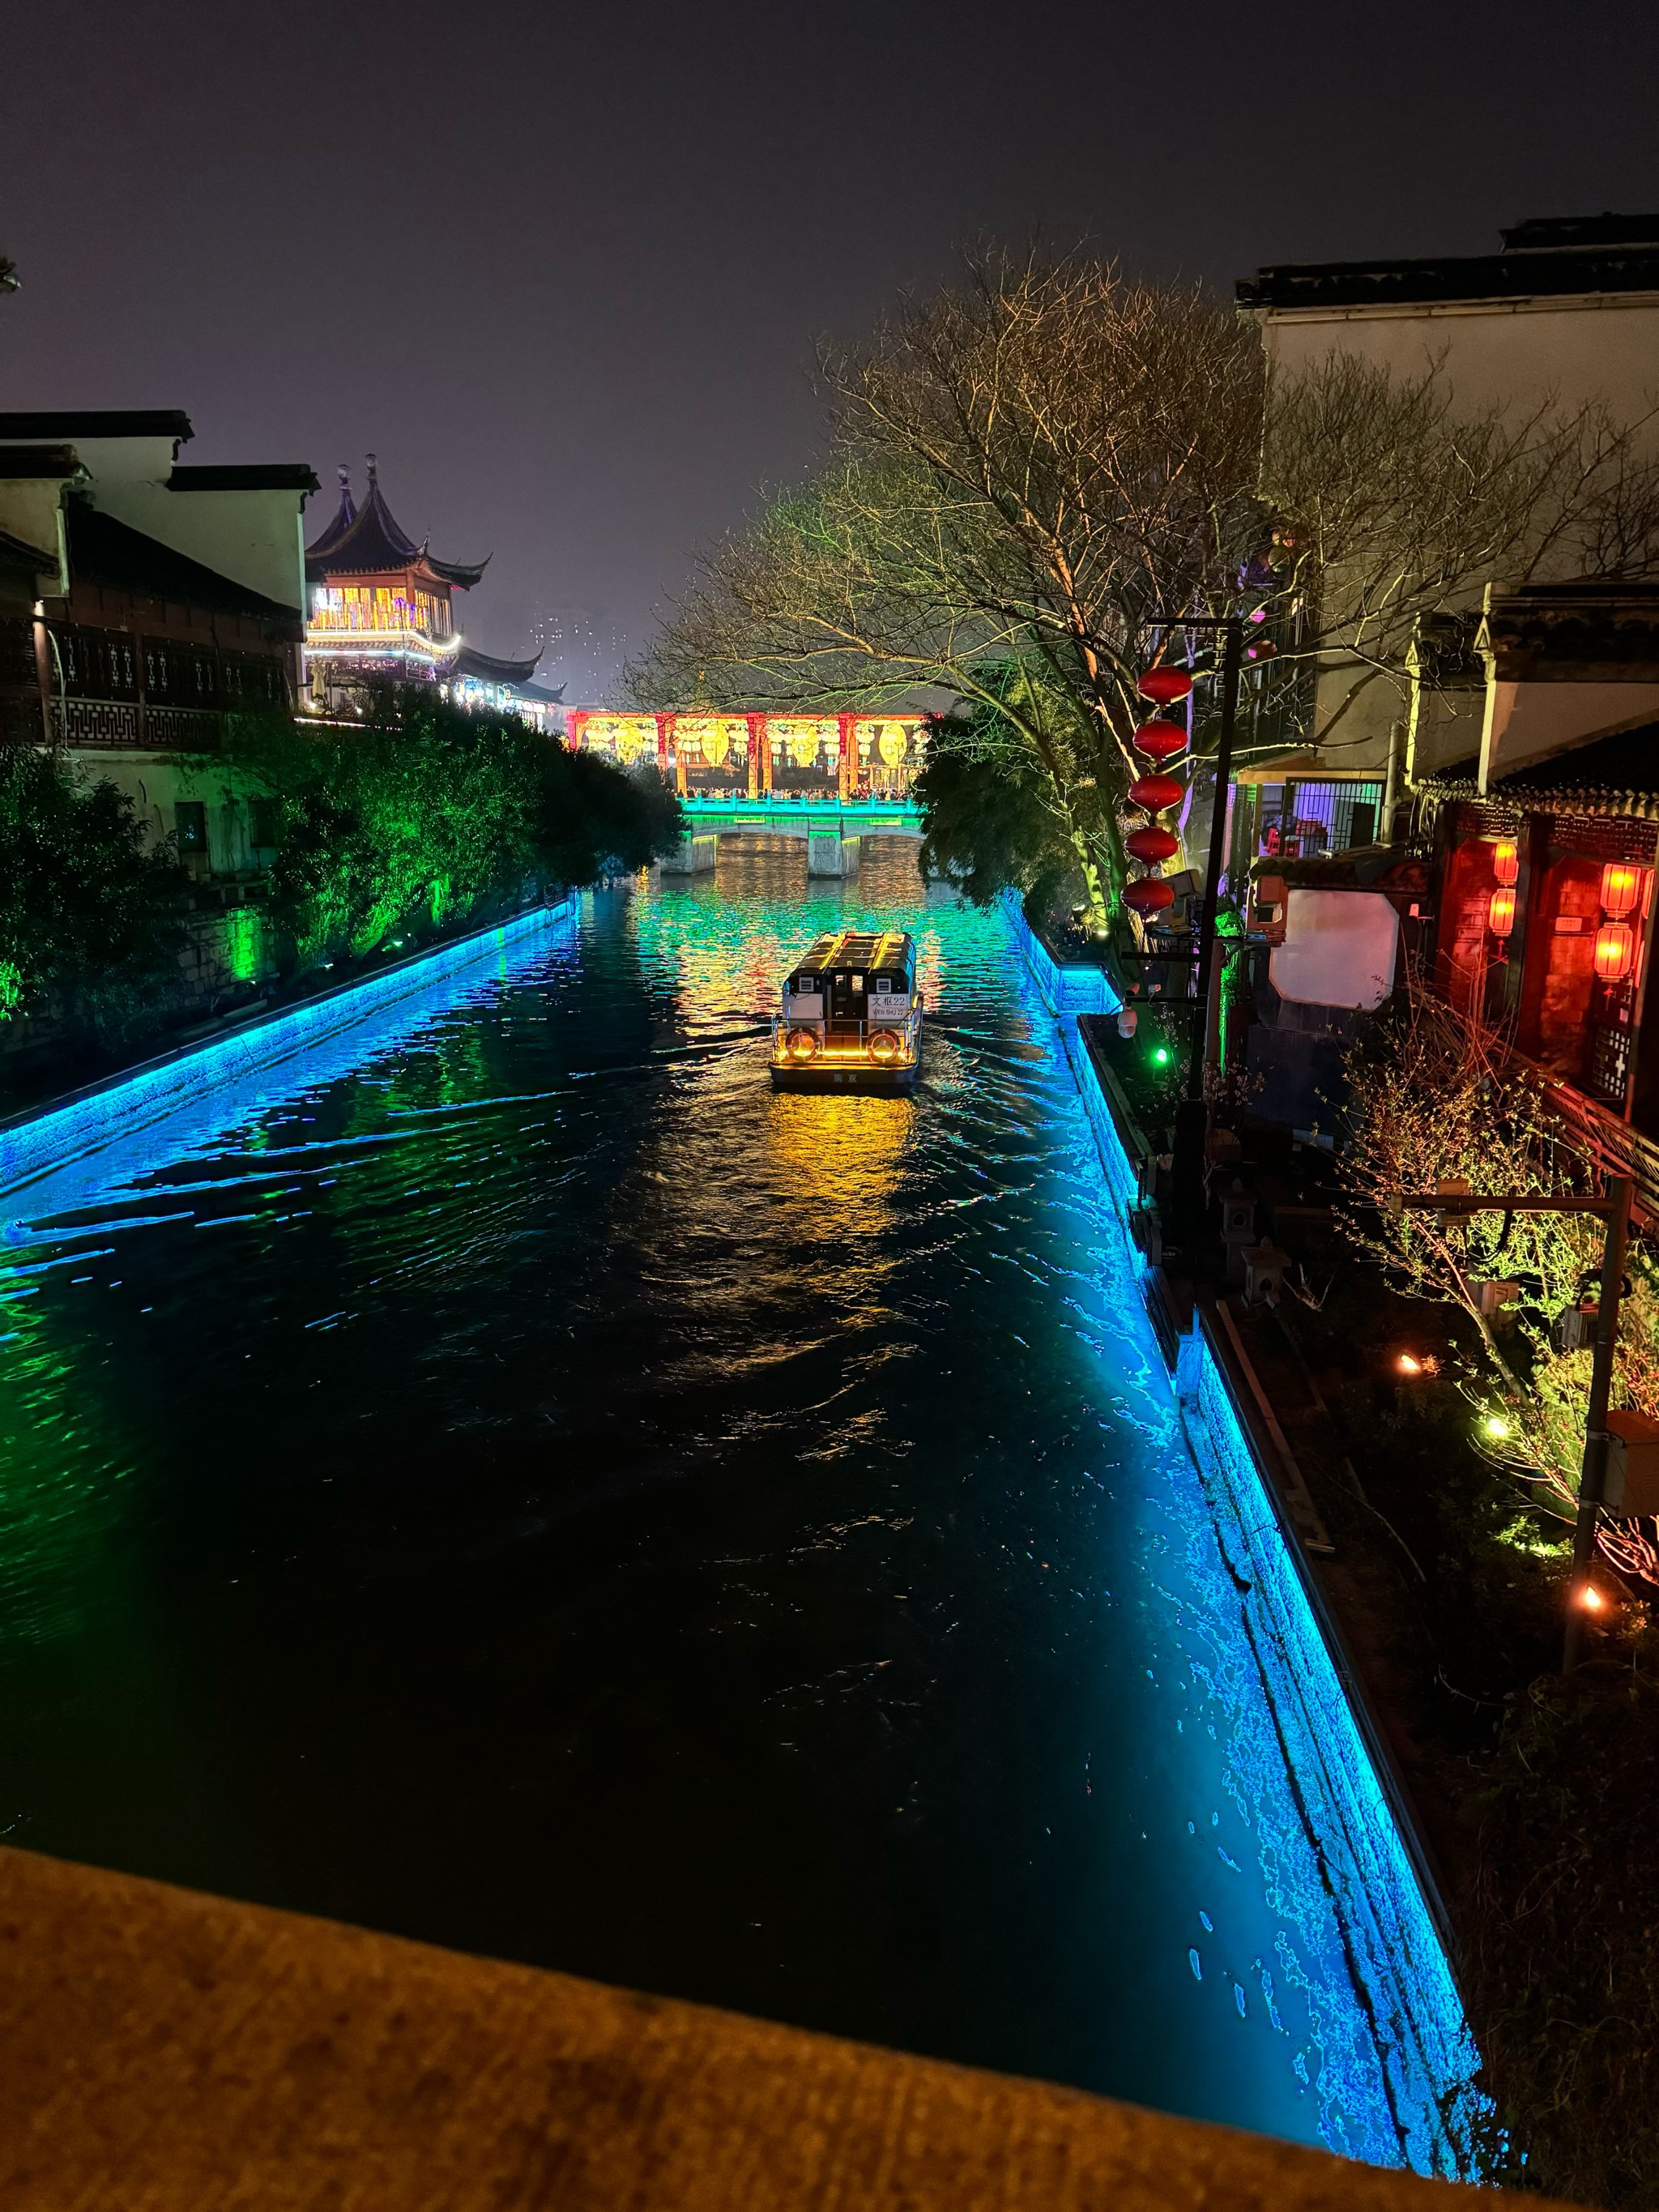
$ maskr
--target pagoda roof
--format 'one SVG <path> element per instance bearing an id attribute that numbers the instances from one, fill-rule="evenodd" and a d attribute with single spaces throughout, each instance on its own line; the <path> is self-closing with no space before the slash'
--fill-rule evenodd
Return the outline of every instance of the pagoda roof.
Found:
<path id="1" fill-rule="evenodd" d="M 361 509 L 353 503 L 348 469 L 339 468 L 341 502 L 332 520 L 306 551 L 307 580 L 313 582 L 340 575 L 385 574 L 422 565 L 438 580 L 459 588 L 471 588 L 480 581 L 489 559 L 475 564 L 442 562 L 431 555 L 427 542 L 417 544 L 404 532 L 389 510 L 380 487 L 375 458 L 368 456 L 368 493 Z"/>
<path id="2" fill-rule="evenodd" d="M 530 677 L 538 664 L 542 655 L 540 651 L 526 659 L 501 659 L 487 655 L 470 647 L 463 646 L 457 657 L 453 672 L 457 675 L 469 675 L 485 682 L 521 684 Z"/>

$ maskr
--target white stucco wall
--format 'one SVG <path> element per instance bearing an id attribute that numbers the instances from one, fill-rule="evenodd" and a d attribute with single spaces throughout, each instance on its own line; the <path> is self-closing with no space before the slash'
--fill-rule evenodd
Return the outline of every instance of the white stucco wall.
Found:
<path id="1" fill-rule="evenodd" d="M 49 592 L 68 590 L 62 511 L 64 479 L 55 478 L 0 478 L 0 530 L 41 551 L 42 588 Z"/>
<path id="2" fill-rule="evenodd" d="M 1336 351 L 1353 354 L 1406 378 L 1441 362 L 1455 404 L 1473 410 L 1495 405 L 1519 416 L 1547 401 L 1567 410 L 1601 401 L 1621 421 L 1634 422 L 1659 404 L 1659 293 L 1537 300 L 1260 311 L 1263 343 L 1274 369 L 1291 374 L 1308 369 Z M 1471 739 L 1481 734 L 1482 775 L 1499 774 L 1579 742 L 1593 731 L 1627 727 L 1653 714 L 1629 686 L 1534 684 L 1500 687 L 1507 696 L 1483 702 L 1479 693 L 1428 714 L 1413 715 L 1409 774 L 1413 779 L 1474 750 Z M 1395 687 L 1379 679 L 1332 731 L 1333 740 L 1364 738 L 1328 754 L 1331 766 L 1380 768 L 1388 757 L 1389 725 L 1407 709 Z M 1334 672 L 1320 682 L 1320 723 L 1334 715 L 1350 678 Z M 1624 692 L 1630 710 L 1600 696 L 1609 690 Z M 1647 426 L 1646 439 L 1659 449 L 1659 421 Z"/>
<path id="3" fill-rule="evenodd" d="M 1443 356 L 1446 373 L 1457 398 L 1474 407 L 1496 403 L 1524 410 L 1548 393 L 1566 407 L 1601 399 L 1622 420 L 1632 421 L 1659 402 L 1659 294 L 1644 293 L 1529 301 L 1266 311 L 1261 317 L 1265 345 L 1273 364 L 1291 373 L 1307 368 L 1335 350 L 1355 354 L 1404 375 L 1416 375 Z"/>
<path id="4" fill-rule="evenodd" d="M 1480 757 L 1480 787 L 1486 790 L 1492 781 L 1590 741 L 1659 720 L 1659 684 L 1494 680 L 1488 685 Z"/>
<path id="5" fill-rule="evenodd" d="M 165 475 L 160 479 L 94 477 L 93 499 L 101 510 L 181 553 L 286 606 L 301 611 L 305 603 L 301 493 L 294 489 L 168 490 Z"/>

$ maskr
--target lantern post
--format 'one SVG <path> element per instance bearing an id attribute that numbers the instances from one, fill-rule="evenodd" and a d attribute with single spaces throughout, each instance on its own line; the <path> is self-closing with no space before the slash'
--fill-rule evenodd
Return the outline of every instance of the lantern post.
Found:
<path id="1" fill-rule="evenodd" d="M 1231 778 L 1243 655 L 1243 617 L 1235 614 L 1214 617 L 1185 616 L 1156 618 L 1146 626 L 1151 629 L 1203 629 L 1217 633 L 1221 649 L 1221 696 L 1209 844 L 1197 936 L 1193 1027 L 1189 1048 L 1186 1098 L 1176 1109 L 1171 1209 L 1182 1234 L 1197 1233 L 1203 1224 L 1204 1141 L 1210 1113 L 1205 1083 L 1210 1043 L 1209 1001 L 1219 979 L 1214 952 L 1220 878 L 1225 855 L 1226 794 Z M 1154 900 L 1147 892 L 1136 898 L 1134 884 L 1126 889 L 1127 901 L 1145 916 L 1169 906 L 1172 899 L 1159 880 L 1165 895 Z M 1139 685 L 1143 696 L 1155 698 L 1184 696 L 1191 682 L 1178 694 L 1152 682 L 1164 672 L 1152 670 Z M 1131 799 L 1144 787 L 1174 780 L 1147 776 L 1131 787 Z M 1147 833 L 1137 830 L 1127 842 L 1131 853 Z"/>
<path id="2" fill-rule="evenodd" d="M 1224 645 L 1221 715 L 1216 757 L 1210 838 L 1200 933 L 1195 995 L 1206 1051 L 1211 1030 L 1208 1012 L 1212 978 L 1220 878 L 1225 855 L 1226 793 L 1231 779 L 1241 671 L 1243 623 L 1237 615 L 1220 618 Z M 1200 1052 L 1196 1041 L 1188 1062 L 1188 1097 L 1202 1099 L 1206 1052 Z"/>

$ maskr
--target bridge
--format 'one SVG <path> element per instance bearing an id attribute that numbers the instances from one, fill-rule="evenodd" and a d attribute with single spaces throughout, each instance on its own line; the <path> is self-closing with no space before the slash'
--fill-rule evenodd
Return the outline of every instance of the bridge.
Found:
<path id="1" fill-rule="evenodd" d="M 772 791 L 750 798 L 730 793 L 689 793 L 681 799 L 689 823 L 679 849 L 662 863 L 665 872 L 692 874 L 713 869 L 722 836 L 798 838 L 806 843 L 809 875 L 840 878 L 858 872 L 862 839 L 869 835 L 919 839 L 923 833 L 920 810 L 908 799 L 872 796 L 847 798 Z"/>

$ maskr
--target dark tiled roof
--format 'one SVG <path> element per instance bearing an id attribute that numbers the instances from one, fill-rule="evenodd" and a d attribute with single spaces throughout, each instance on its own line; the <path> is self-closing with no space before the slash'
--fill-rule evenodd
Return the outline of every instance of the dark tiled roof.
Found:
<path id="1" fill-rule="evenodd" d="M 1520 796 L 1541 792 L 1554 793 L 1584 791 L 1618 793 L 1638 792 L 1659 795 L 1659 721 L 1650 721 L 1632 729 L 1601 738 L 1570 751 L 1525 767 L 1501 778 L 1492 787 L 1493 796 Z"/>
<path id="2" fill-rule="evenodd" d="M 1532 251 L 1616 245 L 1659 245 L 1659 215 L 1624 215 L 1606 211 L 1595 216 L 1531 219 L 1499 232 L 1505 252 Z"/>
<path id="3" fill-rule="evenodd" d="M 47 445 L 0 445 L 0 480 L 13 481 L 71 478 L 80 472 L 82 465 L 72 446 L 62 443 Z"/>
<path id="4" fill-rule="evenodd" d="M 1532 220 L 1504 232 L 1504 250 L 1496 254 L 1308 264 L 1267 264 L 1236 285 L 1237 302 L 1245 307 L 1279 308 L 1426 304 L 1659 290 L 1659 216 L 1609 216 Z"/>
<path id="5" fill-rule="evenodd" d="M 354 508 L 345 470 L 341 470 L 341 505 L 331 524 L 307 551 L 307 576 L 312 582 L 338 575 L 386 574 L 422 562 L 438 578 L 460 588 L 471 588 L 479 581 L 489 562 L 467 564 L 441 562 L 409 538 L 389 512 L 371 459 L 368 495 L 361 510 Z"/>
<path id="6" fill-rule="evenodd" d="M 194 435 L 188 416 L 181 410 L 77 410 L 0 413 L 0 441 L 106 438 L 167 437 L 183 442 Z"/>
<path id="7" fill-rule="evenodd" d="M 67 512 L 70 576 L 161 599 L 170 599 L 283 626 L 296 637 L 301 634 L 301 611 L 268 598 L 97 510 L 85 499 L 71 498 Z"/>
<path id="8" fill-rule="evenodd" d="M 319 489 L 319 479 L 308 464 L 286 464 L 174 466 L 167 483 L 170 490 L 186 492 L 282 489 L 313 493 Z"/>
<path id="9" fill-rule="evenodd" d="M 531 676 L 542 657 L 539 652 L 526 659 L 511 659 L 493 658 L 465 646 L 457 655 L 454 672 L 458 676 L 470 675 L 484 682 L 521 684 Z"/>
<path id="10" fill-rule="evenodd" d="M 41 548 L 0 529 L 0 572 L 35 575 L 55 566 L 55 558 Z"/>

